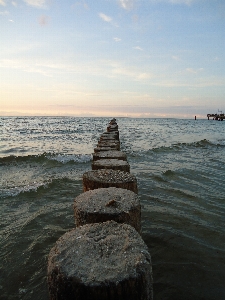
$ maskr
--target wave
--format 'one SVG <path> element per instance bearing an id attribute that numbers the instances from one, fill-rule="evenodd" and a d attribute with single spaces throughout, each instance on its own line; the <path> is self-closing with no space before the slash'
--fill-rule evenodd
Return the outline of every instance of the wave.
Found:
<path id="1" fill-rule="evenodd" d="M 0 158 L 0 165 L 11 163 L 27 162 L 32 163 L 30 162 L 41 163 L 47 163 L 51 161 L 53 161 L 64 164 L 69 163 L 86 163 L 92 160 L 92 155 L 88 154 L 73 154 L 47 153 L 43 153 L 38 155 L 17 156 L 12 155 Z"/>
<path id="2" fill-rule="evenodd" d="M 165 171 L 164 170 L 163 175 L 170 177 L 177 175 L 175 174 L 177 173 L 173 171 L 169 169 Z"/>
<path id="3" fill-rule="evenodd" d="M 82 163 L 86 163 L 92 160 L 92 155 L 86 154 L 80 154 L 74 155 L 70 154 L 64 155 L 66 154 L 53 154 L 55 155 L 50 154 L 52 155 L 47 155 L 47 158 L 50 160 L 56 161 L 64 164 L 70 162 Z"/>
<path id="4" fill-rule="evenodd" d="M 144 157 L 146 155 L 148 156 L 153 154 L 168 153 L 180 152 L 180 151 L 192 149 L 201 149 L 224 148 L 225 146 L 225 140 L 219 140 L 215 142 L 210 141 L 205 139 L 202 140 L 189 143 L 175 143 L 171 145 L 167 146 L 165 146 L 153 147 L 149 149 L 137 150 L 127 149 L 126 147 L 126 151 L 131 158 L 140 159 Z"/>
<path id="5" fill-rule="evenodd" d="M 170 146 L 166 146 L 156 147 L 148 150 L 148 151 L 159 152 L 177 151 L 182 150 L 186 148 L 198 148 L 217 147 L 225 147 L 225 140 L 220 140 L 216 142 L 209 141 L 209 140 L 204 139 L 199 141 L 188 143 L 179 143 L 173 144 Z"/>
<path id="6" fill-rule="evenodd" d="M 225 146 L 225 139 L 219 139 L 217 145 L 218 146 Z"/>
<path id="7" fill-rule="evenodd" d="M 24 194 L 22 195 L 33 193 L 38 193 L 48 189 L 52 190 L 53 188 L 58 187 L 62 185 L 64 186 L 67 183 L 73 183 L 73 185 L 77 185 L 75 183 L 76 179 L 74 180 L 69 179 L 71 178 L 64 177 L 62 178 L 47 179 L 46 181 L 34 182 L 32 182 L 26 185 L 22 186 L 16 186 L 8 188 L 1 188 L 0 191 L 0 198 L 13 197 L 20 196 L 18 195 Z M 80 184 L 80 179 L 79 182 Z"/>
<path id="8" fill-rule="evenodd" d="M 17 186 L 8 188 L 4 188 L 0 189 L 0 192 L 1 198 L 12 197 L 18 196 L 19 194 L 24 193 L 36 192 L 41 188 L 47 188 L 48 184 L 52 181 L 47 181 L 49 182 L 34 182 L 29 184 L 25 186 Z"/>

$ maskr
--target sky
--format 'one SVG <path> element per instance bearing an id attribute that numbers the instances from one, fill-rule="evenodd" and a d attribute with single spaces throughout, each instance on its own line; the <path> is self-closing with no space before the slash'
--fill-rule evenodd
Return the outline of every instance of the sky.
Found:
<path id="1" fill-rule="evenodd" d="M 206 114 L 225 110 L 225 0 L 219 0 L 65 0 L 0 0 L 0 116 L 36 115 L 51 116 L 86 116 L 139 117 L 206 118 Z"/>

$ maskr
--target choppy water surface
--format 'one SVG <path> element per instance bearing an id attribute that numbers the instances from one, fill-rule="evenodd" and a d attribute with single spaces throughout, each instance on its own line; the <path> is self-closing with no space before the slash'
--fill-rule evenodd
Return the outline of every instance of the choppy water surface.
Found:
<path id="1" fill-rule="evenodd" d="M 137 176 L 142 208 L 142 225 L 143 237 L 149 248 L 152 257 L 154 284 L 154 299 L 225 299 L 225 231 L 224 227 L 225 215 L 225 122 L 202 120 L 150 119 L 132 119 L 118 118 L 122 151 L 127 153 L 132 172 Z M 82 192 L 82 174 L 91 168 L 91 154 L 101 133 L 105 131 L 109 118 L 49 118 L 43 117 L 21 118 L 5 118 L 0 118 L 0 270 L 0 299 L 48 299 L 46 280 L 47 257 L 50 249 L 62 234 L 74 227 L 73 199 Z"/>

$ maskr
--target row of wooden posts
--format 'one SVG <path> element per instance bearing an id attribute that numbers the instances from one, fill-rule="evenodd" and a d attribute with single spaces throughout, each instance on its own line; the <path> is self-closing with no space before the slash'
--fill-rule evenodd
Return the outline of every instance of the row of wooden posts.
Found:
<path id="1" fill-rule="evenodd" d="M 92 165 L 92 170 L 83 174 L 83 193 L 74 200 L 74 211 L 76 227 L 63 235 L 56 243 L 49 253 L 47 279 L 50 299 L 100 300 L 153 300 L 152 268 L 151 259 L 147 246 L 141 236 L 141 207 L 138 193 L 136 177 L 130 173 L 130 167 L 125 153 L 120 151 L 120 143 L 118 127 L 116 119 L 112 119 L 107 126 L 107 131 L 102 134 L 94 151 Z"/>

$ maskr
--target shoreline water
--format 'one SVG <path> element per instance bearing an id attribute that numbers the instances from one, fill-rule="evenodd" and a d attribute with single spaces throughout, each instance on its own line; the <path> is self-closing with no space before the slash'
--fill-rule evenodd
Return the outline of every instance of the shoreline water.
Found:
<path id="1" fill-rule="evenodd" d="M 222 122 L 204 120 L 152 119 L 138 119 L 118 118 L 122 149 L 127 155 L 131 166 L 131 170 L 137 177 L 142 206 L 142 221 L 143 237 L 149 248 L 153 264 L 154 286 L 154 299 L 225 299 L 225 291 L 223 280 L 225 276 L 224 265 L 225 261 L 224 240 L 225 200 L 225 127 Z M 74 198 L 82 193 L 81 175 L 91 167 L 91 154 L 100 132 L 108 121 L 108 118 L 48 118 L 30 117 L 17 119 L 11 118 L 0 118 L 1 139 L 0 144 L 0 215 L 2 222 L 0 227 L 1 239 L 1 273 L 0 291 L 2 299 L 48 299 L 46 280 L 46 258 L 51 247 L 62 234 L 75 226 L 72 208 Z"/>

